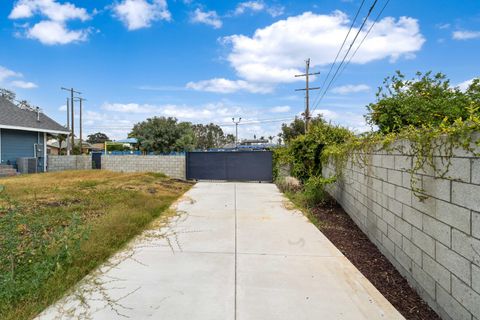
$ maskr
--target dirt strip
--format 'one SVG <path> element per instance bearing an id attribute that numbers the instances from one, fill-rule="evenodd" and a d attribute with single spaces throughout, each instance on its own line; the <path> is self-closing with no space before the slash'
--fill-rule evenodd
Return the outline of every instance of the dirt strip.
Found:
<path id="1" fill-rule="evenodd" d="M 318 220 L 318 227 L 325 235 L 360 271 L 388 300 L 406 319 L 419 320 L 424 320 L 441 319 L 422 299 L 388 260 L 358 227 L 339 205 L 332 201 L 312 209 L 312 213 Z"/>

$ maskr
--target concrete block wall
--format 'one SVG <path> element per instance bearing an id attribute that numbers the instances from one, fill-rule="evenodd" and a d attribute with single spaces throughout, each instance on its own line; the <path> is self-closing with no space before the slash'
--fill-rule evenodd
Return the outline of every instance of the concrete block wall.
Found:
<path id="1" fill-rule="evenodd" d="M 368 236 L 434 310 L 444 319 L 480 320 L 480 158 L 470 156 L 460 150 L 451 160 L 451 165 L 445 178 L 439 178 L 437 174 L 427 168 L 418 175 L 419 186 L 423 187 L 428 198 L 422 202 L 412 193 L 409 170 L 413 164 L 413 157 L 386 151 L 368 155 L 368 166 L 362 166 L 352 161 L 347 162 L 342 175 L 335 184 L 328 188 L 329 193 L 336 199 L 355 222 Z M 323 175 L 327 177 L 335 174 L 335 165 L 331 162 L 323 168 Z M 439 165 L 442 160 L 439 156 L 436 160 Z"/>
<path id="2" fill-rule="evenodd" d="M 185 155 L 174 155 L 142 156 L 132 155 L 118 156 L 120 155 L 110 156 L 106 156 L 102 156 L 102 169 L 120 172 L 158 172 L 163 173 L 170 177 L 180 179 L 185 179 Z"/>
<path id="3" fill-rule="evenodd" d="M 72 155 L 68 156 L 64 155 L 48 155 L 47 164 L 47 171 L 53 172 L 57 171 L 74 170 L 85 170 L 92 169 L 92 159 L 90 155 Z"/>

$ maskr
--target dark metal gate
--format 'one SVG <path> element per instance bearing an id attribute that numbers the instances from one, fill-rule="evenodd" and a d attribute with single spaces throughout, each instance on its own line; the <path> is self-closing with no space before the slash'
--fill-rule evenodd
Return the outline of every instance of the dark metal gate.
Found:
<path id="1" fill-rule="evenodd" d="M 102 153 L 98 152 L 94 152 L 93 154 L 92 152 L 92 169 L 101 169 L 101 159 Z"/>
<path id="2" fill-rule="evenodd" d="M 188 152 L 186 155 L 186 175 L 187 179 L 202 180 L 215 180 L 238 181 L 273 181 L 272 162 L 272 151 L 229 151 L 227 152 Z"/>

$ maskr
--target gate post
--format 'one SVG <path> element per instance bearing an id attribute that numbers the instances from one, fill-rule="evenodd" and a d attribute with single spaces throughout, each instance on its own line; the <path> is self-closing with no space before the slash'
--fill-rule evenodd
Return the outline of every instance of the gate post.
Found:
<path id="1" fill-rule="evenodd" d="M 185 178 L 186 180 L 190 180 L 189 177 L 189 156 L 190 152 L 188 151 L 186 151 L 185 154 Z"/>

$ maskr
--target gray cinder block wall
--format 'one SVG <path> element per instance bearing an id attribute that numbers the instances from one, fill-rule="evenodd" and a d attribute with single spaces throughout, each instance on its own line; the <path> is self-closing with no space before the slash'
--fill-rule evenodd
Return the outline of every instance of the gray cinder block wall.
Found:
<path id="1" fill-rule="evenodd" d="M 148 156 L 126 155 L 118 156 L 120 155 L 110 156 L 102 156 L 102 169 L 120 172 L 158 172 L 163 173 L 170 177 L 180 179 L 186 179 L 185 172 L 185 155 L 168 155 Z"/>
<path id="2" fill-rule="evenodd" d="M 58 171 L 73 170 L 85 170 L 92 169 L 92 159 L 90 155 L 72 155 L 68 156 L 64 155 L 48 155 L 47 162 L 47 171 L 52 172 Z"/>
<path id="3" fill-rule="evenodd" d="M 368 166 L 364 166 L 348 161 L 342 175 L 335 184 L 329 187 L 329 193 L 336 199 L 355 222 L 368 236 L 433 309 L 444 319 L 480 320 L 480 158 L 471 156 L 462 150 L 457 150 L 445 178 L 439 178 L 435 171 L 427 168 L 418 175 L 419 182 L 429 197 L 422 202 L 412 193 L 409 170 L 412 166 L 414 157 L 392 152 L 378 152 L 368 155 Z M 335 174 L 334 165 L 331 161 L 323 169 L 323 175 L 327 177 Z M 436 163 L 441 166 L 441 159 L 437 156 Z"/>

